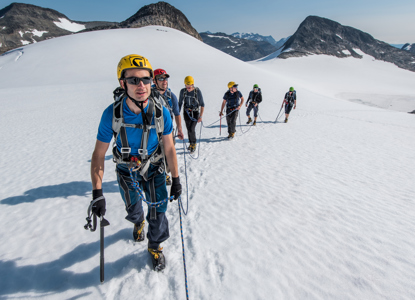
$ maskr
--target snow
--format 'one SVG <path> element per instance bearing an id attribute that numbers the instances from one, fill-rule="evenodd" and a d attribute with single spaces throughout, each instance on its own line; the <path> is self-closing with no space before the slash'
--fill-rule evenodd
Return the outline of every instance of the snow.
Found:
<path id="1" fill-rule="evenodd" d="M 30 42 L 25 40 L 21 40 L 21 44 L 23 45 L 27 45 L 31 43 Z"/>
<path id="2" fill-rule="evenodd" d="M 347 55 L 351 55 L 351 52 L 349 50 L 345 49 L 346 50 L 342 50 L 343 53 Z"/>
<path id="3" fill-rule="evenodd" d="M 177 95 L 187 74 L 193 76 L 204 97 L 206 105 L 198 160 L 186 156 L 187 188 L 182 143 L 178 140 L 176 144 L 184 202 L 189 201 L 189 213 L 182 219 L 190 299 L 415 299 L 415 293 L 415 238 L 414 179 L 415 175 L 415 117 L 408 113 L 352 102 L 353 98 L 376 104 L 380 95 L 405 98 L 409 111 L 415 110 L 415 74 L 365 55 L 362 59 L 332 57 L 320 55 L 299 58 L 275 59 L 246 63 L 220 52 L 181 32 L 156 25 L 142 28 L 99 31 L 61 37 L 26 46 L 0 56 L 1 147 L 0 232 L 0 298 L 87 299 L 185 299 L 185 290 L 179 220 L 177 201 L 169 204 L 170 238 L 162 244 L 167 261 L 165 273 L 152 272 L 145 242 L 136 244 L 131 241 L 132 225 L 124 219 L 125 211 L 119 194 L 110 151 L 107 155 L 103 189 L 107 202 L 107 217 L 111 225 L 105 229 L 105 283 L 99 283 L 99 233 L 84 230 L 86 211 L 91 199 L 90 160 L 102 111 L 112 102 L 112 91 L 117 86 L 116 65 L 122 56 L 133 52 L 146 56 L 154 68 L 164 68 L 171 74 L 169 85 Z M 245 98 L 255 82 L 260 85 L 264 97 L 256 127 L 247 126 L 244 108 L 234 141 L 225 140 L 226 125 L 219 136 L 218 112 L 228 81 L 236 81 Z M 291 85 L 296 88 L 298 100 L 287 124 L 273 122 L 279 112 L 284 94 Z M 153 41 L 177 45 L 167 51 Z"/>
<path id="4" fill-rule="evenodd" d="M 227 39 L 231 42 L 236 44 L 239 42 L 235 41 L 234 41 L 228 37 L 223 36 L 209 35 L 208 36 L 208 37 L 215 38 L 220 38 Z"/>
<path id="5" fill-rule="evenodd" d="M 337 34 L 335 35 L 341 39 L 344 39 L 339 35 Z"/>
<path id="6" fill-rule="evenodd" d="M 39 31 L 35 29 L 31 31 L 33 32 L 32 33 L 33 35 L 41 37 L 44 33 L 48 33 L 48 31 Z"/>
<path id="7" fill-rule="evenodd" d="M 84 25 L 69 21 L 68 19 L 63 18 L 59 18 L 59 22 L 54 22 L 56 26 L 65 30 L 67 30 L 73 32 L 77 32 L 85 29 L 86 28 L 85 25 Z"/>

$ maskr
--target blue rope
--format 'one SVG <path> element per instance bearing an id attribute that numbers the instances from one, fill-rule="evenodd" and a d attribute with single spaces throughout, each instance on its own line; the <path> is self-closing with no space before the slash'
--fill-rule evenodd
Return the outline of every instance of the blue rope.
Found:
<path id="1" fill-rule="evenodd" d="M 138 193 L 139 198 L 144 202 L 146 203 L 151 207 L 156 207 L 156 208 L 162 205 L 166 202 L 174 199 L 174 196 L 169 197 L 163 200 L 156 202 L 150 202 L 145 199 L 143 192 L 139 185 L 139 183 L 136 178 L 137 175 L 136 172 L 134 177 L 133 172 L 133 168 L 129 168 L 130 176 L 132 181 L 132 185 Z"/>
<path id="2" fill-rule="evenodd" d="M 179 208 L 180 224 L 181 234 L 182 248 L 183 260 L 184 270 L 185 282 L 186 298 L 189 299 L 188 287 L 187 276 L 186 266 L 185 257 L 184 241 L 183 232 L 182 218 L 181 213 L 181 209 L 183 208 L 181 203 L 181 199 L 179 196 L 178 202 Z"/>

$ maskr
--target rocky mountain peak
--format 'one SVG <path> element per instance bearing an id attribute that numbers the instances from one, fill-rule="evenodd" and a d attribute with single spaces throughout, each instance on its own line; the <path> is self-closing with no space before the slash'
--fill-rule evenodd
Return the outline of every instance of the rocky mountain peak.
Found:
<path id="1" fill-rule="evenodd" d="M 192 26 L 185 15 L 182 12 L 166 2 L 161 1 L 154 4 L 147 5 L 143 7 L 135 14 L 126 20 L 120 23 L 120 27 L 125 28 L 135 28 L 142 27 L 150 25 L 158 25 L 173 28 L 185 32 L 194 37 L 202 41 L 202 39 L 199 34 Z"/>
<path id="2" fill-rule="evenodd" d="M 361 58 L 363 56 L 358 53 L 362 52 L 375 58 L 375 59 L 393 63 L 399 67 L 408 70 L 415 71 L 415 57 L 409 52 L 394 47 L 384 42 L 375 39 L 369 34 L 349 26 L 344 26 L 337 22 L 328 19 L 315 16 L 308 16 L 300 25 L 297 30 L 285 43 L 278 57 L 283 58 L 304 56 L 318 54 L 330 55 L 342 58 L 349 57 Z"/>

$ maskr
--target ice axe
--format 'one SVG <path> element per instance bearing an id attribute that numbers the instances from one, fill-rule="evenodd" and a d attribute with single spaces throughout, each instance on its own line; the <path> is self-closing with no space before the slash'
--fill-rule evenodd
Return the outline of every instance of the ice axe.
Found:
<path id="1" fill-rule="evenodd" d="M 110 225 L 109 221 L 107 220 L 101 215 L 100 218 L 100 282 L 103 283 L 104 281 L 104 227 Z M 89 228 L 91 232 L 95 232 L 97 225 L 97 215 L 94 213 L 92 213 L 92 207 L 95 202 L 91 200 L 91 204 L 88 208 L 88 212 L 87 213 L 88 215 L 86 219 L 87 223 L 84 227 L 87 231 Z M 91 226 L 91 216 L 93 224 Z"/>

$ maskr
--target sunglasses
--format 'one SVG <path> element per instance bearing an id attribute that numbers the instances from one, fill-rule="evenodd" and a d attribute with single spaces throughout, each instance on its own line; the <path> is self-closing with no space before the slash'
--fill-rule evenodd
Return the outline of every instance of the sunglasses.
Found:
<path id="1" fill-rule="evenodd" d="M 123 80 L 132 85 L 139 85 L 141 81 L 144 85 L 152 83 L 151 82 L 151 77 L 141 77 L 143 78 L 137 77 L 129 77 L 127 78 L 123 78 L 125 79 Z"/>
<path id="2" fill-rule="evenodd" d="M 155 79 L 158 81 L 168 81 L 168 78 L 163 77 L 159 77 Z"/>

